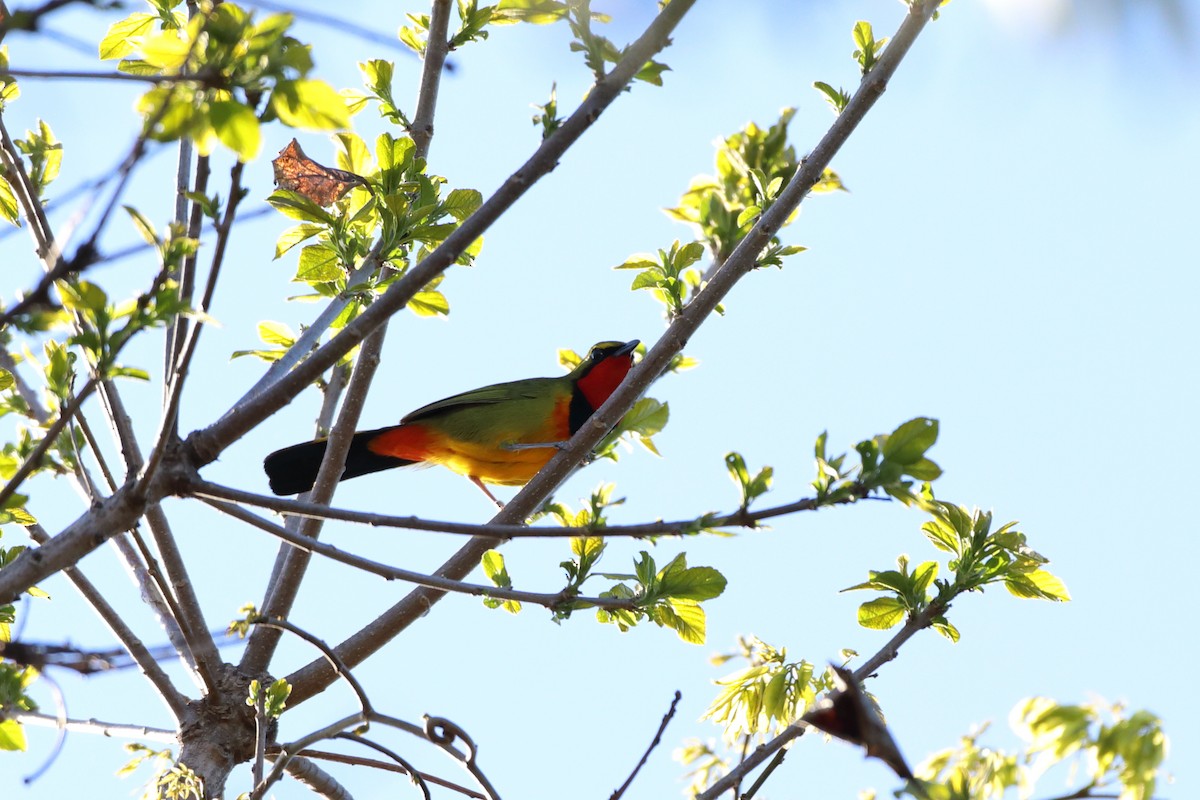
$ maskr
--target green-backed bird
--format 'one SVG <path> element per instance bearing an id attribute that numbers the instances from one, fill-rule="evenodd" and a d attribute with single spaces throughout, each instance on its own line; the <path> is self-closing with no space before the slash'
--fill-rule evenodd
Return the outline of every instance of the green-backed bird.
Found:
<path id="1" fill-rule="evenodd" d="M 439 464 L 467 477 L 499 505 L 484 484 L 523 485 L 535 475 L 618 387 L 631 368 L 637 340 L 626 342 L 598 342 L 571 372 L 560 377 L 527 379 L 490 385 L 439 400 L 407 414 L 397 425 L 354 433 L 340 481 L 396 467 Z M 325 438 L 288 447 L 269 454 L 263 463 L 272 491 L 279 496 L 311 490 L 326 449 Z"/>

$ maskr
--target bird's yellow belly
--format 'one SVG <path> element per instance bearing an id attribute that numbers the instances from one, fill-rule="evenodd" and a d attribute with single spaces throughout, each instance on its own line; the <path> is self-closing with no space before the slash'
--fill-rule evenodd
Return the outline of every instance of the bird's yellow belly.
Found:
<path id="1" fill-rule="evenodd" d="M 477 478 L 488 483 L 513 486 L 525 484 L 549 461 L 556 451 L 554 447 L 514 450 L 508 450 L 501 447 L 483 446 L 459 442 L 447 442 L 427 457 L 427 461 L 442 465 L 461 475 Z"/>

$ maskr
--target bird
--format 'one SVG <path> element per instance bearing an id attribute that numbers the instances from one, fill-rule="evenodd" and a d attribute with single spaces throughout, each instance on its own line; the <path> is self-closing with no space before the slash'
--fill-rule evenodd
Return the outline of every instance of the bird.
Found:
<path id="1" fill-rule="evenodd" d="M 404 416 L 397 425 L 354 433 L 339 481 L 397 467 L 442 465 L 468 478 L 497 505 L 503 507 L 484 483 L 512 486 L 525 485 L 553 456 L 620 385 L 631 368 L 638 339 L 626 342 L 608 341 L 597 343 L 571 372 L 563 376 L 525 379 L 486 386 L 432 402 Z M 324 438 L 276 450 L 263 459 L 271 490 L 280 497 L 311 490 L 328 444 Z"/>

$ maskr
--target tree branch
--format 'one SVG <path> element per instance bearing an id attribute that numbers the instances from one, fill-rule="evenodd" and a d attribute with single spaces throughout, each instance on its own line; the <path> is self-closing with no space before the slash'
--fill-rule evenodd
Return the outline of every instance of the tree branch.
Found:
<path id="1" fill-rule="evenodd" d="M 579 596 L 561 591 L 554 593 L 537 593 L 468 583 L 443 577 L 439 574 L 430 575 L 387 565 L 342 550 L 334 546 L 305 536 L 252 514 L 238 506 L 202 497 L 203 502 L 222 512 L 248 523 L 287 542 L 293 547 L 334 560 L 390 580 L 399 580 L 436 590 L 440 593 L 452 592 L 481 597 L 532 603 L 553 610 L 561 609 L 565 604 L 586 603 L 590 607 L 618 610 L 634 610 L 637 606 L 635 600 Z M 333 653 L 341 654 L 336 648 Z"/>
<path id="2" fill-rule="evenodd" d="M 187 699 L 176 689 L 168 676 L 138 637 L 119 614 L 77 566 L 68 566 L 63 570 L 76 589 L 90 605 L 137 665 L 139 669 L 156 690 L 177 721 L 186 720 L 188 712 Z M 36 524 L 26 527 L 27 534 L 40 546 L 45 547 L 51 539 L 41 525 Z"/>
<path id="3" fill-rule="evenodd" d="M 19 723 L 43 727 L 60 728 L 70 731 L 114 738 L 123 738 L 147 740 L 173 744 L 179 740 L 175 731 L 133 724 L 104 722 L 94 719 L 85 720 L 69 719 L 64 722 L 54 715 L 31 712 L 15 712 L 8 716 Z"/>
<path id="4" fill-rule="evenodd" d="M 190 484 L 186 494 L 193 496 L 249 504 L 287 515 L 345 521 L 379 527 L 384 527 L 485 537 L 502 540 L 520 538 L 630 537 L 635 538 L 670 535 L 689 535 L 695 533 L 699 518 L 624 525 L 610 525 L 589 527 L 569 526 L 532 528 L 526 525 L 493 523 L 477 524 L 422 519 L 414 516 L 398 516 L 336 508 L 312 502 L 256 494 L 199 480 Z M 705 529 L 733 527 L 756 528 L 761 521 L 781 516 L 839 505 L 851 504 L 869 498 L 869 487 L 856 483 L 848 496 L 831 501 L 823 501 L 817 498 L 805 498 L 789 503 L 757 510 L 743 509 L 721 515 L 713 515 L 705 520 Z"/>

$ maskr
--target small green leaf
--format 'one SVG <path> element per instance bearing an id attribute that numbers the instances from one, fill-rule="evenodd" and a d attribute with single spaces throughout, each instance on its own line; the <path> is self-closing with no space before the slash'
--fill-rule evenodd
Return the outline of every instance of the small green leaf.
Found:
<path id="1" fill-rule="evenodd" d="M 721 595 L 726 588 L 727 580 L 719 571 L 711 567 L 674 568 L 675 560 L 660 574 L 659 592 L 674 599 L 684 599 L 698 601 L 711 599 Z"/>
<path id="2" fill-rule="evenodd" d="M 415 293 L 407 305 L 408 309 L 419 316 L 445 316 L 449 314 L 450 307 L 447 299 L 441 291 L 427 290 Z"/>
<path id="3" fill-rule="evenodd" d="M 156 245 L 159 243 L 159 238 L 153 224 L 139 211 L 133 207 L 125 204 L 123 208 L 131 217 L 137 230 L 147 244 Z"/>
<path id="4" fill-rule="evenodd" d="M 350 127 L 350 121 L 345 99 L 326 82 L 312 79 L 279 81 L 271 95 L 271 105 L 283 123 L 291 127 L 319 130 L 342 129 Z"/>
<path id="5" fill-rule="evenodd" d="M 150 14 L 137 12 L 112 24 L 99 44 L 99 59 L 106 60 L 121 58 L 135 51 L 136 45 L 144 35 L 151 32 L 158 18 Z"/>
<path id="6" fill-rule="evenodd" d="M 300 253 L 295 280 L 310 283 L 323 283 L 336 281 L 345 274 L 342 268 L 340 259 L 333 247 L 327 244 L 317 244 L 304 246 Z"/>
<path id="7" fill-rule="evenodd" d="M 27 748 L 27 743 L 24 731 L 21 725 L 14 720 L 8 719 L 0 722 L 0 750 L 11 751 L 25 751 Z"/>
<path id="8" fill-rule="evenodd" d="M 882 453 L 885 459 L 903 465 L 915 464 L 923 458 L 925 452 L 936 442 L 938 434 L 938 421 L 922 417 L 918 417 L 901 425 L 888 437 L 882 448 Z"/>
<path id="9" fill-rule="evenodd" d="M 880 597 L 862 604 L 859 608 L 857 616 L 859 624 L 867 629 L 884 630 L 889 629 L 902 622 L 906 614 L 907 610 L 899 599 L 892 597 Z"/>
<path id="10" fill-rule="evenodd" d="M 261 133 L 258 118 L 252 109 L 236 101 L 213 101 L 210 105 L 210 121 L 218 139 L 227 147 L 235 153 L 240 161 L 247 162 L 257 157 L 261 147 Z"/>
<path id="11" fill-rule="evenodd" d="M 294 246 L 325 230 L 325 226 L 313 223 L 302 223 L 284 231 L 277 239 L 274 259 L 279 258 Z"/>
<path id="12" fill-rule="evenodd" d="M 706 639 L 706 615 L 702 607 L 695 602 L 682 600 L 671 600 L 667 604 L 654 606 L 650 616 L 659 624 L 672 628 L 683 641 L 694 644 L 704 644 Z"/>
<path id="13" fill-rule="evenodd" d="M 15 196 L 9 183 L 3 176 L 0 176 L 0 216 L 2 216 L 8 221 L 19 227 L 19 208 Z"/>
<path id="14" fill-rule="evenodd" d="M 272 321 L 259 322 L 257 328 L 258 336 L 263 342 L 284 347 L 291 347 L 295 341 L 295 335 L 286 324 Z"/>
<path id="15" fill-rule="evenodd" d="M 1004 582 L 1009 591 L 1014 595 L 1026 599 L 1043 599 L 1061 602 L 1065 602 L 1071 599 L 1064 583 L 1056 576 L 1043 569 L 1038 569 L 1031 572 L 1006 576 Z"/>

